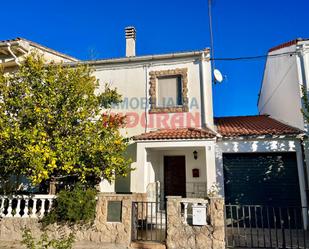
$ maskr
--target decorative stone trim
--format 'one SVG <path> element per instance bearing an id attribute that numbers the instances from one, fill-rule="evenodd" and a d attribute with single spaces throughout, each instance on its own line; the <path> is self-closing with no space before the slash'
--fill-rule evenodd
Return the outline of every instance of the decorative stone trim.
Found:
<path id="1" fill-rule="evenodd" d="M 170 113 L 183 112 L 187 112 L 189 111 L 188 104 L 188 97 L 187 95 L 188 91 L 188 87 L 187 68 L 178 68 L 169 70 L 152 71 L 149 73 L 150 77 L 150 87 L 149 91 L 150 99 L 149 98 L 150 104 L 150 108 L 149 113 Z M 182 85 L 182 104 L 181 106 L 169 107 L 161 107 L 157 106 L 157 82 L 158 78 L 162 77 L 166 77 L 167 76 L 179 76 L 181 77 Z"/>

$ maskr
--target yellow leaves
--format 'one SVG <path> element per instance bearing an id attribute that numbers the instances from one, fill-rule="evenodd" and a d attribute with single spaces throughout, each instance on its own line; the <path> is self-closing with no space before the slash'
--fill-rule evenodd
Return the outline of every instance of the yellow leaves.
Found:
<path id="1" fill-rule="evenodd" d="M 38 113 L 42 110 L 40 108 L 36 106 L 34 109 L 35 112 Z"/>
<path id="2" fill-rule="evenodd" d="M 62 170 L 68 173 L 71 173 L 73 171 L 74 167 L 72 163 L 70 162 L 65 163 L 62 167 Z"/>
<path id="3" fill-rule="evenodd" d="M 1 132 L 0 133 L 0 139 L 5 140 L 9 139 L 10 138 L 10 134 L 9 131 L 5 130 Z"/>
<path id="4" fill-rule="evenodd" d="M 114 143 L 117 145 L 123 144 L 122 143 L 122 142 L 119 138 L 117 141 L 116 139 Z"/>

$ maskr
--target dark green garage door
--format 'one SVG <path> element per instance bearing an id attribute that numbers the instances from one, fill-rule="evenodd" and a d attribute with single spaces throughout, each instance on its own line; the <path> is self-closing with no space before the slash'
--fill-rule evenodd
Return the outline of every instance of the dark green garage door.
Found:
<path id="1" fill-rule="evenodd" d="M 225 189 L 225 196 L 227 204 L 270 205 L 273 206 L 301 206 L 296 155 L 295 153 L 234 153 L 232 154 L 223 154 Z"/>

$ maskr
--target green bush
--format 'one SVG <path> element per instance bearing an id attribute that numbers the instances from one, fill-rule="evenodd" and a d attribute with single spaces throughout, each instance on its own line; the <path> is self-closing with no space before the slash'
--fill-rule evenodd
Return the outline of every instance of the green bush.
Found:
<path id="1" fill-rule="evenodd" d="M 86 223 L 94 220 L 95 216 L 96 206 L 96 197 L 97 191 L 93 188 L 86 188 L 79 184 L 78 184 L 71 190 L 63 190 L 59 192 L 56 199 L 53 207 L 50 213 L 44 217 L 42 221 L 44 226 L 46 225 L 58 222 L 81 223 Z"/>
<path id="2" fill-rule="evenodd" d="M 57 249 L 71 249 L 73 245 L 75 238 L 74 236 L 71 232 L 68 237 L 63 237 L 59 239 L 50 239 L 45 231 L 44 233 L 43 233 L 38 241 L 35 241 L 30 230 L 31 229 L 25 229 L 22 236 L 23 240 L 22 239 L 22 244 L 28 249 L 46 249 L 50 248 Z"/>

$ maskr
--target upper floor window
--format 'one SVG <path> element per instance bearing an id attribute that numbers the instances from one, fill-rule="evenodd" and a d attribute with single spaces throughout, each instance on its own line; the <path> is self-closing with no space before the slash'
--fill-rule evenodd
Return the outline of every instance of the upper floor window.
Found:
<path id="1" fill-rule="evenodd" d="M 160 107 L 172 107 L 181 106 L 182 104 L 182 83 L 181 76 L 169 76 L 165 77 L 158 77 L 157 82 L 158 87 L 157 94 L 157 106 Z"/>
<path id="2" fill-rule="evenodd" d="M 150 97 L 150 105 L 151 103 L 150 113 L 169 112 L 188 112 L 187 81 L 187 71 L 186 67 L 181 69 L 154 71 L 150 72 L 150 91 L 149 89 Z"/>

